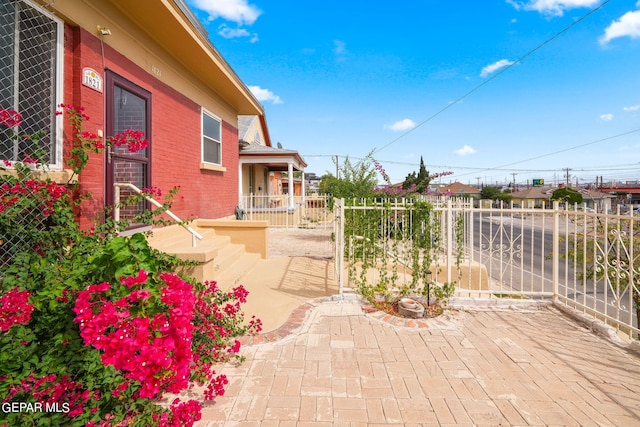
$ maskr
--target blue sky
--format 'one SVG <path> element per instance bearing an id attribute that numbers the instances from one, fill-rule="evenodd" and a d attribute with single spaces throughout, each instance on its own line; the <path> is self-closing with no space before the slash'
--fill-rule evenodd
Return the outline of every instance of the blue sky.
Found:
<path id="1" fill-rule="evenodd" d="M 547 183 L 565 182 L 568 167 L 571 183 L 586 184 L 601 176 L 606 180 L 640 180 L 640 0 L 496 0 L 476 1 L 428 0 L 364 1 L 186 0 L 209 32 L 210 40 L 264 106 L 272 140 L 301 153 L 309 165 L 306 171 L 320 174 L 336 170 L 330 156 L 361 158 L 371 151 L 394 182 L 402 181 L 409 172 L 417 170 L 421 155 L 430 173 L 453 171 L 442 182 L 458 181 L 468 184 L 506 182 L 526 183 L 541 178 Z"/>

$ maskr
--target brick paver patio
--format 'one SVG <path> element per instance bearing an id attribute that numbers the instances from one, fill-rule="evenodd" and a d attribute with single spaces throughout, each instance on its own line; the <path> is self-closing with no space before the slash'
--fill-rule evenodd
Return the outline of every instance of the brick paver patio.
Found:
<path id="1" fill-rule="evenodd" d="M 476 309 L 468 308 L 421 324 L 391 321 L 378 313 L 364 313 L 359 302 L 326 299 L 304 304 L 281 329 L 249 341 L 241 351 L 248 359 L 240 366 L 226 366 L 221 370 L 230 380 L 226 395 L 203 407 L 203 419 L 196 426 L 321 426 L 374 425 L 474 426 L 478 425 L 549 426 L 640 426 L 640 357 L 595 334 L 551 307 L 524 310 Z"/>

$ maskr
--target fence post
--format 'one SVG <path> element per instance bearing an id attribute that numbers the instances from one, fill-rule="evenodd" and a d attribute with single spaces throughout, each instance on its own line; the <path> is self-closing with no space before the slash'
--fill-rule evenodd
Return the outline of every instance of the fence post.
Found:
<path id="1" fill-rule="evenodd" d="M 559 201 L 553 201 L 553 228 L 552 232 L 553 236 L 552 241 L 552 269 L 553 301 L 557 302 L 558 298 L 559 278 L 559 263 L 560 261 L 559 248 L 560 235 L 559 230 L 559 218 L 560 214 L 559 209 Z"/>
<path id="2" fill-rule="evenodd" d="M 334 212 L 335 222 L 337 226 L 335 229 L 336 249 L 336 257 L 335 262 L 339 288 L 339 295 L 342 296 L 344 292 L 344 253 L 345 245 L 344 224 L 344 220 L 345 208 L 344 210 L 345 198 L 334 199 Z"/>
<path id="3" fill-rule="evenodd" d="M 453 221 L 453 208 L 451 199 L 447 199 L 447 203 L 446 205 L 447 209 L 446 214 L 446 229 L 447 251 L 446 258 L 447 256 L 447 283 L 452 283 L 452 274 L 451 270 L 452 266 L 453 242 L 453 230 L 454 226 Z"/>

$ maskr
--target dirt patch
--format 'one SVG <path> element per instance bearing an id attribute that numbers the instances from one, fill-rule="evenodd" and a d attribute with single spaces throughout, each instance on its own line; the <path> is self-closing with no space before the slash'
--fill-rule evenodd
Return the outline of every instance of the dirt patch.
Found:
<path id="1" fill-rule="evenodd" d="M 316 258 L 321 259 L 331 259 L 334 255 L 334 244 L 331 237 L 333 230 L 317 229 L 283 230 L 279 229 L 269 229 L 269 234 L 268 247 L 269 257 L 281 257 L 285 256 L 294 257 L 299 256 Z"/>

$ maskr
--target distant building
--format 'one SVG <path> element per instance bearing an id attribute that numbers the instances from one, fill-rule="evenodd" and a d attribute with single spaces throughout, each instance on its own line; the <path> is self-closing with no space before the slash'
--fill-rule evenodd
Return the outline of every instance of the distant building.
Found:
<path id="1" fill-rule="evenodd" d="M 513 192 L 511 195 L 514 205 L 524 208 L 537 208 L 550 207 L 552 193 L 556 188 L 548 186 L 540 187 L 536 186 L 527 188 Z"/>
<path id="2" fill-rule="evenodd" d="M 306 182 L 309 194 L 319 194 L 319 189 L 320 183 L 322 178 L 316 175 L 318 174 L 311 172 L 305 175 Z"/>
<path id="3" fill-rule="evenodd" d="M 543 187 L 531 187 L 511 193 L 513 204 L 523 208 L 537 208 L 550 207 L 552 203 L 551 199 L 555 190 L 564 186 L 553 187 L 549 186 Z M 607 212 L 611 207 L 611 201 L 615 196 L 598 191 L 589 189 L 575 189 L 581 193 L 583 197 L 583 201 L 582 205 L 599 212 Z"/>
<path id="4" fill-rule="evenodd" d="M 448 195 L 458 197 L 463 197 L 472 199 L 475 201 L 479 201 L 481 192 L 478 188 L 474 187 L 458 182 L 454 182 L 449 184 L 443 185 L 430 186 L 431 190 L 437 194 Z"/>

